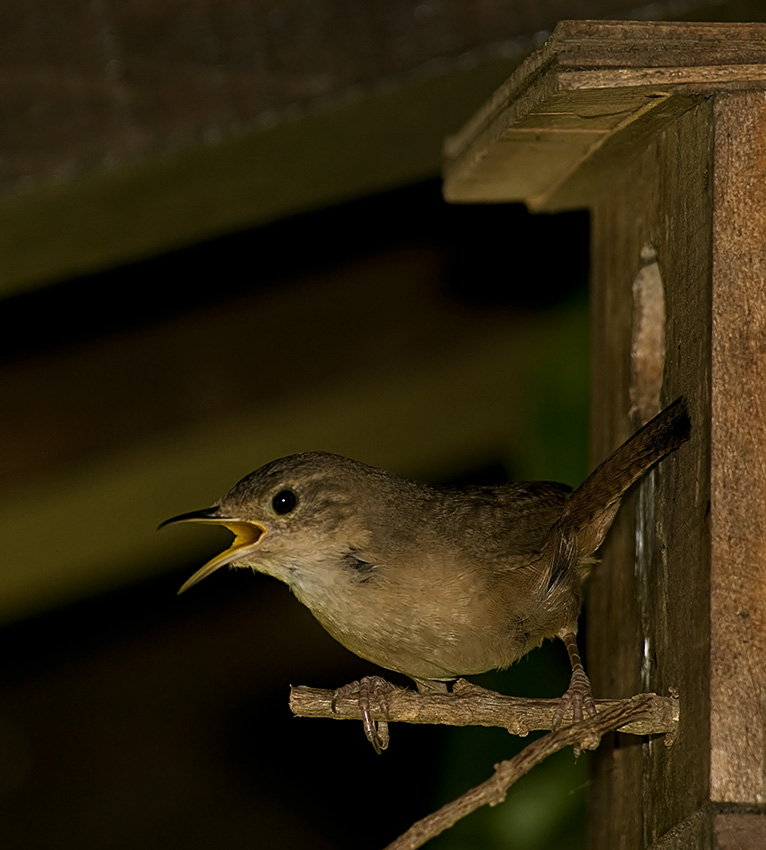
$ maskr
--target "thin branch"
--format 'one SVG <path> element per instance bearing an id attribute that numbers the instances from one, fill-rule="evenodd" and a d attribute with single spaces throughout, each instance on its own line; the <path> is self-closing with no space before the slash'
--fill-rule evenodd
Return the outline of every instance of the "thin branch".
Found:
<path id="1" fill-rule="evenodd" d="M 511 734 L 523 736 L 534 730 L 551 730 L 560 699 L 527 699 L 502 695 L 461 680 L 456 681 L 451 694 L 423 694 L 408 689 L 394 688 L 387 696 L 388 721 L 461 726 L 474 725 L 506 728 Z M 639 735 L 665 733 L 667 745 L 671 744 L 678 726 L 679 706 L 677 699 L 644 693 L 641 697 L 641 711 L 633 713 L 618 727 L 619 731 Z M 358 702 L 354 697 L 338 699 L 334 711 L 332 705 L 334 691 L 299 686 L 291 689 L 290 706 L 295 716 L 340 719 L 361 719 Z M 599 719 L 605 711 L 626 709 L 635 705 L 634 698 L 623 700 L 596 700 Z M 383 714 L 373 706 L 372 719 L 385 720 Z"/>
<path id="2" fill-rule="evenodd" d="M 593 750 L 606 732 L 644 722 L 654 711 L 654 695 L 639 695 L 627 700 L 623 700 L 609 706 L 597 703 L 599 710 L 597 716 L 549 734 L 533 742 L 513 758 L 496 764 L 493 776 L 430 815 L 418 821 L 397 839 L 384 850 L 416 850 L 469 814 L 484 805 L 493 806 L 503 802 L 511 785 L 535 766 L 557 751 L 569 746 L 579 746 Z"/>

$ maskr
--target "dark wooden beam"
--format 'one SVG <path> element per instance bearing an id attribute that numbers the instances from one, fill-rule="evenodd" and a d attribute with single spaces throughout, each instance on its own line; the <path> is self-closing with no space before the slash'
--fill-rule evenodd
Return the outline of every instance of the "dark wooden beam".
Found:
<path id="1" fill-rule="evenodd" d="M 428 4 L 410 0 L 349 4 L 343 0 L 286 0 L 277 4 L 204 0 L 192 4 L 148 4 L 133 0 L 116 4 L 71 0 L 64 16 L 55 0 L 42 0 L 32 8 L 23 0 L 7 0 L 0 35 L 1 108 L 0 141 L 0 296 L 137 259 L 229 232 L 437 175 L 443 137 L 460 126 L 486 91 L 498 85 L 557 21 L 575 14 L 587 17 L 627 14 L 635 0 L 492 0 Z M 681 12 L 709 4 L 687 0 Z M 663 14 L 662 4 L 653 4 L 654 13 Z"/>

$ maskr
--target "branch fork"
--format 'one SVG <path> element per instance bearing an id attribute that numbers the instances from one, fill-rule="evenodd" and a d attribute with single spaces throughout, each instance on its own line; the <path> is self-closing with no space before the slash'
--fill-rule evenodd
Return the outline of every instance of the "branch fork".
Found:
<path id="1" fill-rule="evenodd" d="M 680 712 L 677 692 L 668 697 L 647 693 L 620 700 L 596 700 L 597 715 L 556 730 L 531 743 L 514 758 L 497 763 L 492 776 L 435 812 L 418 821 L 384 850 L 416 850 L 461 819 L 483 805 L 494 806 L 504 801 L 509 788 L 522 776 L 550 755 L 566 747 L 596 749 L 603 735 L 613 730 L 636 735 L 664 734 L 666 747 L 671 747 L 677 734 Z M 387 718 L 378 708 L 373 708 L 372 719 L 425 724 L 497 726 L 523 737 L 532 730 L 552 730 L 560 699 L 530 699 L 505 696 L 473 684 L 463 679 L 457 679 L 450 694 L 425 694 L 397 687 L 387 694 Z M 291 688 L 290 706 L 295 716 L 337 719 L 362 719 L 362 712 L 356 698 L 336 697 L 336 691 L 299 686 Z"/>

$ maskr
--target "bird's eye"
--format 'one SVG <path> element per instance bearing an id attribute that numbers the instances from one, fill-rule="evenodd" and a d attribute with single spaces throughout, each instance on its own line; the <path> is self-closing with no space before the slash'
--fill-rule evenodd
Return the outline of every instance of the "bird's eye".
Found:
<path id="1" fill-rule="evenodd" d="M 283 515 L 289 513 L 294 509 L 297 503 L 297 496 L 292 490 L 286 489 L 278 492 L 272 499 L 272 507 L 276 514 Z"/>

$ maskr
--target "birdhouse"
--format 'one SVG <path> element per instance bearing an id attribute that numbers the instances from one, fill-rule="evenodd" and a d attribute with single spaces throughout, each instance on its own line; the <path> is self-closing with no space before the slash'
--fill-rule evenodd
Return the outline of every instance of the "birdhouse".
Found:
<path id="1" fill-rule="evenodd" d="M 560 24 L 549 41 L 529 58 L 446 146 L 445 195 L 452 203 L 522 201 L 539 213 L 586 207 L 591 215 L 592 460 L 600 460 L 658 408 L 682 393 L 689 398 L 693 427 L 691 444 L 643 481 L 616 525 L 590 588 L 588 604 L 588 659 L 596 696 L 623 697 L 641 691 L 679 694 L 680 732 L 671 749 L 651 737 L 638 746 L 617 734 L 600 747 L 592 791 L 591 846 L 599 848 L 766 847 L 766 533 L 766 428 L 766 26 L 759 24 L 645 23 L 569 21 Z M 508 256 L 525 248 L 508 241 Z"/>

